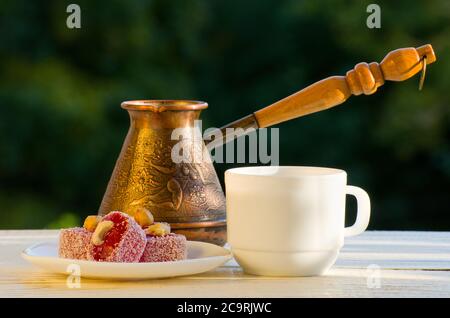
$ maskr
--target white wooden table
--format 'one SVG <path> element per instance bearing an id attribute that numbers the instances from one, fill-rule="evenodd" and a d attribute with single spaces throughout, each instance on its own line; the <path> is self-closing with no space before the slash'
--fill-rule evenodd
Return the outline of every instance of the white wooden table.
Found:
<path id="1" fill-rule="evenodd" d="M 360 236 L 348 239 L 335 266 L 323 277 L 275 278 L 246 275 L 233 260 L 213 271 L 199 275 L 178 278 L 132 282 L 105 281 L 82 279 L 80 289 L 71 289 L 66 287 L 66 277 L 45 272 L 25 262 L 20 256 L 20 252 L 29 245 L 42 241 L 56 240 L 58 232 L 45 230 L 23 230 L 19 231 L 0 231 L 0 297 L 450 297 L 450 232 L 367 232 Z"/>

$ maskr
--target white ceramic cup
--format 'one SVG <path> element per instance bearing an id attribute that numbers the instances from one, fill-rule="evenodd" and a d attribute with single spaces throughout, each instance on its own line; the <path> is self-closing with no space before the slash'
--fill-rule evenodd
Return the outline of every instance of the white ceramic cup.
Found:
<path id="1" fill-rule="evenodd" d="M 229 169 L 225 174 L 228 242 L 236 260 L 247 273 L 270 276 L 311 276 L 323 274 L 333 265 L 343 244 L 344 237 L 357 235 L 365 231 L 368 225 L 370 216 L 370 200 L 368 194 L 360 188 L 347 185 L 347 175 L 345 171 L 331 168 L 309 167 L 281 167 L 266 166 Z M 355 196 L 358 204 L 356 221 L 351 227 L 345 227 L 345 202 L 347 194 Z"/>

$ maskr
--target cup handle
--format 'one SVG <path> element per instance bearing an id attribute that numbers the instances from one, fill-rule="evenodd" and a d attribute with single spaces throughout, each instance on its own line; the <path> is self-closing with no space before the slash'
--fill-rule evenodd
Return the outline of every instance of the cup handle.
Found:
<path id="1" fill-rule="evenodd" d="M 369 196 L 366 191 L 360 188 L 355 186 L 351 186 L 347 185 L 346 188 L 346 194 L 352 195 L 356 198 L 357 202 L 357 214 L 355 223 L 351 226 L 344 229 L 344 237 L 358 235 L 365 231 L 369 223 L 371 206 L 370 205 L 370 200 Z"/>

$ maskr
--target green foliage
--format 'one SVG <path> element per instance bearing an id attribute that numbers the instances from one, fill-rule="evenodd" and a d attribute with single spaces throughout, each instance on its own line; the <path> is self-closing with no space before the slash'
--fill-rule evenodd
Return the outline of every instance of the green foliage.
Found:
<path id="1" fill-rule="evenodd" d="M 48 225 L 48 228 L 53 229 L 69 228 L 70 227 L 80 226 L 80 217 L 74 213 L 66 212 L 60 215 L 59 215 L 57 219 L 52 222 Z"/>
<path id="2" fill-rule="evenodd" d="M 448 90 L 450 86 L 450 8 L 447 0 L 407 1 L 377 1 L 381 8 L 382 26 L 380 30 L 366 28 L 366 7 L 372 1 L 227 0 L 155 1 L 78 1 L 82 12 L 82 29 L 66 29 L 66 1 L 44 1 L 4 0 L 0 4 L 0 228 L 33 228 L 71 226 L 97 209 L 128 127 L 128 115 L 118 106 L 122 100 L 148 98 L 181 98 L 207 100 L 211 107 L 203 113 L 204 126 L 219 126 L 245 115 L 327 76 L 343 74 L 360 61 L 380 61 L 389 50 L 432 43 L 439 60 L 430 66 L 423 92 L 417 92 L 418 77 L 402 83 L 387 83 L 373 96 L 353 97 L 342 106 L 280 125 L 280 164 L 334 166 L 349 171 L 349 182 L 366 188 L 373 198 L 372 229 L 449 229 L 450 183 L 450 114 Z M 221 175 L 230 164 L 216 166 Z"/>

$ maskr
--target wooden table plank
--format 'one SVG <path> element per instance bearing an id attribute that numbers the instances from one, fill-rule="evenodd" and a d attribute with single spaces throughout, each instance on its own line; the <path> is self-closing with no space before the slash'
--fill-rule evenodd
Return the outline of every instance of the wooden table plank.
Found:
<path id="1" fill-rule="evenodd" d="M 383 268 L 396 269 L 423 269 L 438 270 L 436 269 L 450 270 L 450 232 L 420 232 L 398 231 L 394 232 L 386 231 L 368 231 L 362 235 L 346 239 L 346 243 L 336 264 L 337 267 L 353 268 L 365 268 L 371 264 L 377 264 Z"/>
<path id="2" fill-rule="evenodd" d="M 199 275 L 170 279 L 127 282 L 105 281 L 82 279 L 80 289 L 69 289 L 66 284 L 66 277 L 45 272 L 25 262 L 20 256 L 20 252 L 29 245 L 42 241 L 56 240 L 58 231 L 0 231 L 0 297 L 7 297 L 119 297 L 123 296 L 136 297 L 362 297 L 450 297 L 450 232 L 367 232 L 360 236 L 348 239 L 336 265 L 323 277 L 289 278 L 258 277 L 245 274 L 236 263 L 232 261 L 213 271 Z"/>

